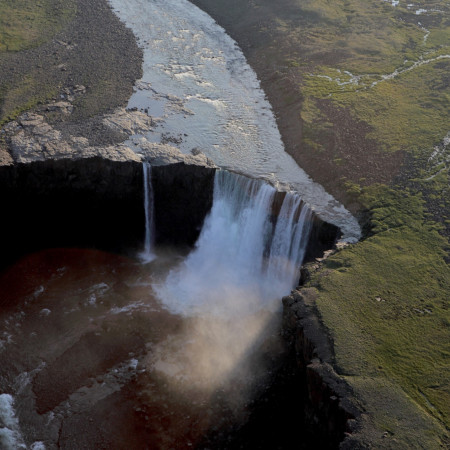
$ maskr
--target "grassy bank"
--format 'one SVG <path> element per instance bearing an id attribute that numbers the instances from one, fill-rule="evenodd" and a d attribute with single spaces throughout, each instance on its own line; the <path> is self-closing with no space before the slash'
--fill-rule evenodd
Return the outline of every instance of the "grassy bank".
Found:
<path id="1" fill-rule="evenodd" d="M 74 16 L 76 12 L 76 3 L 66 0 L 40 0 L 33 2 L 26 0 L 0 0 L 0 64 L 7 65 L 12 54 L 37 47 L 52 39 Z M 32 62 L 26 71 L 21 72 L 13 67 L 9 70 L 16 72 L 15 76 L 11 74 L 3 73 L 0 79 L 0 124 L 14 118 L 23 111 L 31 108 L 57 94 L 57 87 L 41 82 L 45 68 L 41 66 L 36 68 Z"/>
<path id="2" fill-rule="evenodd" d="M 374 385 L 371 389 L 362 388 L 359 396 L 370 404 L 378 394 L 376 386 L 392 383 L 390 400 L 378 405 L 374 420 L 405 448 L 439 448 L 438 443 L 445 438 L 445 428 L 450 424 L 450 374 L 448 367 L 450 352 L 449 338 L 450 320 L 448 297 L 450 290 L 449 268 L 444 259 L 448 241 L 439 234 L 437 224 L 424 218 L 424 202 L 421 196 L 377 186 L 364 189 L 362 195 L 372 213 L 373 235 L 362 242 L 339 252 L 325 262 L 323 268 L 314 275 L 310 287 L 316 292 L 316 303 L 324 322 L 327 326 L 335 343 L 337 371 L 357 386 Z M 402 420 L 397 420 L 390 413 L 392 406 L 399 402 L 396 390 L 399 386 L 410 400 L 408 414 L 404 410 Z M 433 416 L 434 422 L 426 416 Z"/>
<path id="3" fill-rule="evenodd" d="M 75 14 L 75 7 L 73 2 L 62 0 L 38 0 L 34 2 L 27 0 L 0 0 L 0 54 L 4 52 L 14 52 L 30 48 L 39 45 L 53 37 L 67 22 Z"/>

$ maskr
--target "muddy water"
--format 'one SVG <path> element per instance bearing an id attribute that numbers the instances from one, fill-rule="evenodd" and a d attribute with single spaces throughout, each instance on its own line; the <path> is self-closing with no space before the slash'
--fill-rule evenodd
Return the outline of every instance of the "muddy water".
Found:
<path id="1" fill-rule="evenodd" d="M 0 320 L 0 448 L 64 449 L 95 448 L 206 448 L 209 437 L 221 441 L 246 422 L 251 412 L 249 406 L 255 393 L 265 387 L 265 373 L 264 358 L 271 361 L 281 352 L 276 337 L 278 322 L 271 314 L 259 313 L 257 318 L 230 321 L 209 317 L 185 318 L 168 313 L 153 296 L 151 285 L 164 277 L 167 270 L 180 258 L 175 253 L 159 255 L 158 264 L 141 265 L 128 258 L 93 250 L 60 249 L 45 251 L 25 257 L 0 276 L 1 307 Z M 227 338 L 232 330 L 250 329 L 263 324 L 265 332 L 255 342 L 250 352 L 238 353 L 240 363 L 235 366 L 237 348 L 230 353 Z"/>

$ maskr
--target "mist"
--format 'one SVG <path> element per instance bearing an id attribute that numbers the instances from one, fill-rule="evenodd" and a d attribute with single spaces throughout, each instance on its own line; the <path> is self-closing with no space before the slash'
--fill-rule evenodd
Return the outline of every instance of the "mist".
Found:
<path id="1" fill-rule="evenodd" d="M 171 387 L 181 395 L 213 396 L 218 391 L 226 392 L 226 402 L 235 412 L 244 406 L 265 382 L 268 371 L 267 363 L 278 355 L 282 348 L 278 333 L 281 314 L 281 298 L 290 292 L 298 280 L 298 270 L 304 255 L 309 236 L 311 212 L 298 196 L 287 193 L 275 217 L 275 189 L 267 183 L 219 170 L 216 174 L 212 210 L 206 219 L 195 249 L 176 267 L 172 269 L 163 281 L 153 285 L 156 296 L 169 311 L 184 318 L 182 327 L 176 335 L 152 348 L 147 363 L 164 377 Z"/>

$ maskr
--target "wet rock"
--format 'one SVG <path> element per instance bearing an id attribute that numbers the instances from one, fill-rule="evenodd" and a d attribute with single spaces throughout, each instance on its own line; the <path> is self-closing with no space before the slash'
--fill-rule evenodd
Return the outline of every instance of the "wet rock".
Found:
<path id="1" fill-rule="evenodd" d="M 127 110 L 124 108 L 116 109 L 113 114 L 106 115 L 103 120 L 103 123 L 110 128 L 128 135 L 143 134 L 151 130 L 153 121 L 148 115 L 135 109 L 131 110 Z"/>
<path id="2" fill-rule="evenodd" d="M 146 160 L 150 161 L 152 165 L 161 165 L 172 164 L 181 162 L 190 165 L 195 165 L 214 168 L 216 167 L 214 163 L 202 153 L 199 150 L 195 155 L 183 154 L 178 148 L 165 144 L 160 144 L 152 143 L 144 139 L 139 139 L 138 144 L 140 149 L 139 152 L 143 155 Z"/>

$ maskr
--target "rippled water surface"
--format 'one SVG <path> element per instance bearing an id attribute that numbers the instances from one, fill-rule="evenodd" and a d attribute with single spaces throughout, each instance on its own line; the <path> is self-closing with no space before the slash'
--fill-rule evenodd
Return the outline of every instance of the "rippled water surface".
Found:
<path id="1" fill-rule="evenodd" d="M 266 179 L 285 188 L 297 191 L 324 219 L 341 227 L 347 240 L 354 241 L 360 237 L 359 226 L 351 214 L 318 184 L 313 182 L 285 151 L 270 105 L 266 99 L 255 73 L 247 63 L 239 47 L 212 18 L 186 0 L 110 0 L 110 4 L 121 19 L 133 30 L 144 53 L 144 75 L 128 105 L 147 111 L 149 115 L 156 118 L 154 130 L 145 137 L 152 142 L 170 142 L 186 153 L 197 147 L 221 167 L 229 168 L 248 175 Z"/>

